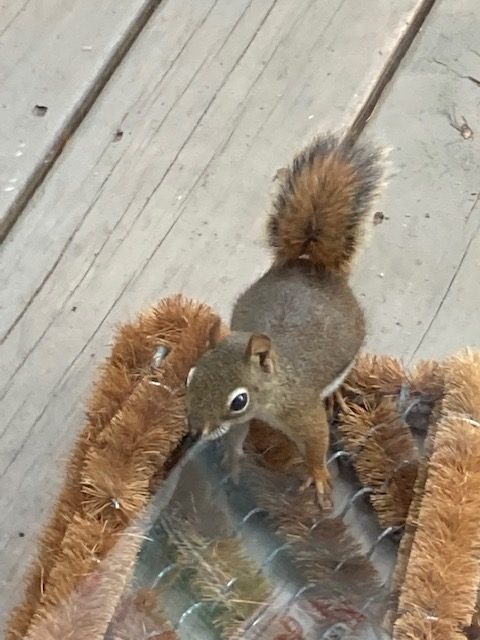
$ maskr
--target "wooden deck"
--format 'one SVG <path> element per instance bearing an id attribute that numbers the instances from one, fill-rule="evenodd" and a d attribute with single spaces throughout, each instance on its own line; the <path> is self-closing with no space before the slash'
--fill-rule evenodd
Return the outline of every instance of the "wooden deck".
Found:
<path id="1" fill-rule="evenodd" d="M 370 319 L 368 349 L 400 356 L 408 363 L 421 357 L 442 357 L 465 345 L 480 346 L 480 118 L 480 17 L 476 0 L 322 0 L 237 0 L 228 3 L 217 0 L 107 0 L 103 2 L 3 0 L 0 8 L 0 340 L 0 621 L 16 596 L 39 529 L 61 481 L 61 468 L 74 436 L 82 424 L 82 407 L 96 366 L 107 351 L 113 327 L 164 295 L 180 291 L 212 304 L 227 317 L 234 296 L 268 265 L 261 231 L 273 174 L 305 140 L 318 131 L 352 128 L 391 147 L 391 178 L 380 207 L 384 221 L 372 227 L 372 240 L 360 261 L 354 281 Z"/>

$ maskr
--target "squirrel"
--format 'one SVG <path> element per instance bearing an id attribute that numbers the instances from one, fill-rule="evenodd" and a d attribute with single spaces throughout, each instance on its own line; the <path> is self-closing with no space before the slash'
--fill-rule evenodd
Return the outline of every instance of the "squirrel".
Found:
<path id="1" fill-rule="evenodd" d="M 208 440 L 226 436 L 225 459 L 238 483 L 239 463 L 250 420 L 257 419 L 281 431 L 294 442 L 305 460 L 309 476 L 303 487 L 314 483 L 320 505 L 325 508 L 331 508 L 331 483 L 326 461 L 329 444 L 329 427 L 324 401 L 338 389 L 351 369 L 366 335 L 364 314 L 348 283 L 348 277 L 375 199 L 382 185 L 383 167 L 381 150 L 329 135 L 317 138 L 294 158 L 290 167 L 281 173 L 280 183 L 267 224 L 269 242 L 274 254 L 272 266 L 238 298 L 233 309 L 229 333 L 224 335 L 219 319 L 211 326 L 208 348 L 187 376 L 186 407 L 190 429 Z"/>

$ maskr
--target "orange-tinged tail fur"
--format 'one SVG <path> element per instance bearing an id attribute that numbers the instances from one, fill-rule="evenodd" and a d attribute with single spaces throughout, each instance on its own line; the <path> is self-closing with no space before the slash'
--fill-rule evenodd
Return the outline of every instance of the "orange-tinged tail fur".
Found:
<path id="1" fill-rule="evenodd" d="M 383 171 L 381 151 L 346 139 L 341 141 L 333 136 L 317 138 L 294 159 L 292 165 L 286 170 L 281 172 L 281 185 L 273 204 L 273 210 L 268 223 L 269 240 L 276 253 L 276 262 L 282 264 L 304 257 L 330 273 L 347 274 L 363 234 L 364 224 L 382 184 Z"/>

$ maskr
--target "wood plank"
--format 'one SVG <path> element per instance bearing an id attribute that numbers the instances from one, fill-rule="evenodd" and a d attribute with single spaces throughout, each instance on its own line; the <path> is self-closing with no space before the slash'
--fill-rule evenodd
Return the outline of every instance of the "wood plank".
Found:
<path id="1" fill-rule="evenodd" d="M 480 268 L 480 234 L 478 229 L 471 234 L 471 239 L 467 241 L 463 255 L 457 258 L 457 268 L 453 273 L 437 305 L 435 312 L 428 319 L 427 328 L 418 341 L 416 356 L 424 358 L 433 357 L 440 347 L 441 351 L 447 354 L 451 354 L 467 346 L 480 348 L 480 330 L 479 326 L 480 294 L 479 286 Z"/>
<path id="2" fill-rule="evenodd" d="M 421 357 L 444 357 L 467 345 L 480 347 L 480 284 L 478 255 L 480 222 L 480 124 L 478 107 L 480 95 L 480 16 L 476 0 L 461 0 L 453 4 L 443 0 L 434 5 L 423 30 L 408 53 L 367 127 L 366 134 L 386 140 L 391 146 L 392 177 L 384 199 L 383 210 L 388 219 L 376 228 L 374 241 L 363 256 L 355 281 L 369 311 L 371 334 L 368 346 L 376 351 L 396 354 L 408 362 Z M 452 120 L 462 124 L 463 118 L 473 130 L 462 133 L 452 126 Z"/>
<path id="3" fill-rule="evenodd" d="M 147 19 L 157 2 L 153 0 L 110 0 L 98 3 L 81 0 L 43 0 L 39 3 L 28 0 L 7 0 L 0 4 L 0 136 L 2 143 L 0 158 L 0 241 L 5 235 L 26 201 L 54 161 L 64 144 L 119 61 L 132 39 Z M 114 135 L 114 124 L 110 135 Z"/>
<path id="4" fill-rule="evenodd" d="M 348 127 L 361 112 L 397 46 L 423 6 L 418 0 L 349 2 L 334 1 L 246 0 L 230 3 L 181 0 L 162 4 L 61 156 L 58 162 L 1 249 L 0 290 L 2 341 L 0 358 L 2 434 L 0 438 L 0 512 L 2 581 L 9 584 L 17 582 L 41 519 L 59 483 L 56 470 L 81 422 L 81 405 L 96 361 L 104 354 L 114 325 L 163 295 L 180 291 L 211 303 L 226 315 L 236 294 L 269 262 L 261 237 L 271 177 L 303 140 L 319 129 Z M 112 141 L 112 125 L 124 131 L 122 139 Z M 18 530 L 28 534 L 19 540 Z"/>

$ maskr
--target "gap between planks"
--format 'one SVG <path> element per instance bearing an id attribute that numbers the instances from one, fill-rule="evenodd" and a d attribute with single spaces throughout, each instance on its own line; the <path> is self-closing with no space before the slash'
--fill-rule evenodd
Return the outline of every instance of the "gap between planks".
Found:
<path id="1" fill-rule="evenodd" d="M 350 134 L 353 139 L 357 139 L 364 129 L 381 97 L 384 90 L 395 74 L 399 66 L 413 43 L 417 35 L 424 24 L 434 5 L 437 0 L 424 0 L 409 27 L 399 41 L 397 46 L 390 56 L 372 89 L 363 106 L 357 115 L 350 128 Z"/>
<path id="2" fill-rule="evenodd" d="M 48 161 L 42 163 L 32 174 L 25 185 L 7 211 L 5 218 L 0 224 L 0 243 L 4 241 L 10 231 L 23 212 L 29 201 L 55 164 L 65 145 L 78 128 L 88 113 L 114 73 L 160 4 L 163 0 L 150 0 L 139 14 L 129 30 L 114 50 L 93 84 L 84 101 L 73 112 L 63 128 L 59 132 L 45 155 Z M 358 138 L 374 110 L 386 86 L 391 80 L 433 7 L 436 0 L 425 0 L 417 14 L 391 55 L 371 92 L 350 128 L 350 132 L 353 138 Z"/>
<path id="3" fill-rule="evenodd" d="M 44 159 L 28 178 L 25 184 L 7 210 L 4 218 L 0 222 L 0 244 L 5 240 L 8 234 L 21 215 L 30 200 L 55 164 L 65 145 L 81 124 L 119 65 L 125 57 L 135 41 L 163 0 L 148 0 L 133 21 L 130 28 L 124 35 L 105 62 L 96 79 L 92 84 L 83 101 L 74 109 L 64 125 L 57 133 L 52 143 L 44 155 Z"/>

